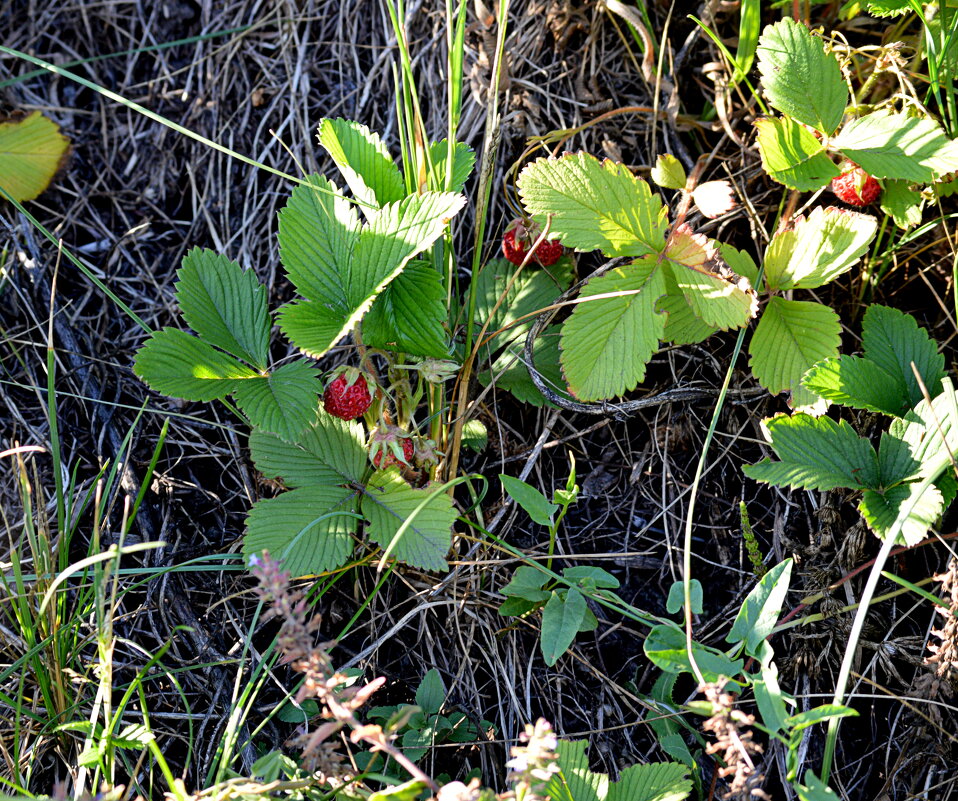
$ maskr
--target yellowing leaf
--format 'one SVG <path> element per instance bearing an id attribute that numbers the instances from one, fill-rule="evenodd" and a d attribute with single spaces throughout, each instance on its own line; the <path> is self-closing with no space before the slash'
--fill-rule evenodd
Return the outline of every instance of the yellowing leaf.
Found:
<path id="1" fill-rule="evenodd" d="M 46 190 L 54 176 L 65 160 L 69 149 L 69 140 L 61 134 L 59 128 L 55 123 L 38 112 L 34 112 L 27 116 L 0 123 L 0 188 L 19 202 L 31 201 Z"/>

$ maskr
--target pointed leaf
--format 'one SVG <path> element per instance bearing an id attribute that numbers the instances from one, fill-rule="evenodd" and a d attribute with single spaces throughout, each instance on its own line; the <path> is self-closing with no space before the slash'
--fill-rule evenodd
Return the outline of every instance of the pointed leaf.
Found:
<path id="1" fill-rule="evenodd" d="M 644 379 L 647 362 L 655 351 L 664 331 L 665 315 L 655 311 L 657 302 L 665 290 L 665 280 L 654 259 L 648 258 L 622 268 L 616 268 L 597 278 L 590 280 L 579 296 L 579 302 L 563 327 L 560 343 L 562 367 L 571 392 L 583 401 L 611 398 L 633 389 Z M 592 296 L 619 292 L 626 294 L 589 301 Z"/>
<path id="2" fill-rule="evenodd" d="M 454 192 L 461 192 L 474 167 L 475 161 L 475 153 L 465 142 L 457 142 L 454 147 L 453 164 L 451 186 L 446 187 L 446 162 L 448 158 L 448 148 L 447 139 L 443 139 L 430 145 L 430 155 L 432 163 L 429 184 L 441 191 L 446 190 Z"/>
<path id="3" fill-rule="evenodd" d="M 827 283 L 848 270 L 864 255 L 877 230 L 878 221 L 875 217 L 834 207 L 818 207 L 807 217 L 797 217 L 793 231 L 775 235 L 766 252 L 765 263 L 765 279 L 769 290 L 782 291 L 794 288 L 815 288 Z"/>
<path id="4" fill-rule="evenodd" d="M 836 55 L 825 52 L 821 39 L 814 37 L 806 27 L 787 16 L 779 22 L 765 27 L 757 47 L 758 65 L 764 92 L 771 104 L 779 111 L 827 135 L 831 135 L 842 121 L 848 100 L 848 92 Z"/>
<path id="5" fill-rule="evenodd" d="M 289 441 L 295 440 L 317 417 L 318 397 L 322 389 L 316 370 L 304 361 L 296 361 L 277 368 L 266 376 L 241 382 L 234 391 L 234 396 L 240 408 L 254 426 L 276 434 Z"/>
<path id="6" fill-rule="evenodd" d="M 546 225 L 547 215 L 552 215 L 550 236 L 560 238 L 564 245 L 586 251 L 599 249 L 608 256 L 641 256 L 660 251 L 664 245 L 667 214 L 659 197 L 652 194 L 648 184 L 632 175 L 626 167 L 607 160 L 601 163 L 589 154 L 568 154 L 558 159 L 541 158 L 524 168 L 518 179 L 519 192 L 525 207 L 540 225 Z"/>
<path id="7" fill-rule="evenodd" d="M 266 478 L 282 478 L 288 487 L 318 486 L 361 481 L 367 467 L 368 460 L 363 429 L 360 423 L 343 421 L 324 412 L 293 444 L 284 441 L 274 434 L 256 430 L 251 433 L 249 442 L 251 454 L 256 467 Z"/>
<path id="8" fill-rule="evenodd" d="M 841 328 L 838 316 L 832 309 L 814 302 L 786 300 L 774 295 L 769 301 L 750 343 L 750 365 L 754 375 L 764 387 L 774 394 L 799 388 L 802 375 L 819 360 L 838 355 Z"/>
<path id="9" fill-rule="evenodd" d="M 865 313 L 862 326 L 862 333 L 865 356 L 895 377 L 896 384 L 903 382 L 907 389 L 906 401 L 908 406 L 914 406 L 922 400 L 924 394 L 911 366 L 914 363 L 929 394 L 934 397 L 940 393 L 942 379 L 946 376 L 944 355 L 937 353 L 937 345 L 917 323 L 913 317 L 890 307 L 873 304 Z"/>
<path id="10" fill-rule="evenodd" d="M 415 694 L 415 702 L 423 711 L 427 715 L 438 714 L 446 698 L 446 689 L 440 673 L 437 669 L 431 668 L 424 676 Z"/>
<path id="11" fill-rule="evenodd" d="M 681 225 L 674 231 L 664 254 L 666 266 L 670 268 L 677 288 L 681 291 L 692 312 L 706 325 L 725 330 L 743 327 L 758 311 L 757 295 L 747 279 L 735 275 L 724 262 L 716 248 L 702 235 L 693 233 L 687 225 Z"/>
<path id="12" fill-rule="evenodd" d="M 657 625 L 650 630 L 643 647 L 646 656 L 661 670 L 671 673 L 693 672 L 689 658 L 685 633 L 675 625 Z M 693 641 L 693 656 L 706 681 L 715 682 L 721 675 L 727 678 L 738 676 L 745 665 L 742 659 L 733 660 L 720 651 L 700 644 Z"/>
<path id="13" fill-rule="evenodd" d="M 167 328 L 152 334 L 136 354 L 133 370 L 150 388 L 162 394 L 193 401 L 208 401 L 224 397 L 234 391 L 242 380 L 260 378 L 259 374 L 233 357 L 218 350 L 198 338 L 177 329 Z"/>
<path id="14" fill-rule="evenodd" d="M 868 490 L 864 493 L 859 504 L 859 510 L 871 530 L 883 540 L 889 536 L 903 508 L 911 508 L 914 498 L 918 499 L 907 518 L 897 538 L 899 544 L 914 546 L 924 538 L 937 521 L 943 509 L 943 501 L 941 493 L 935 486 L 926 487 L 922 493 L 921 482 L 916 482 L 891 487 L 883 492 Z"/>
<path id="15" fill-rule="evenodd" d="M 21 203 L 35 199 L 48 187 L 56 173 L 65 162 L 69 152 L 70 142 L 60 131 L 59 126 L 37 110 L 24 117 L 0 122 L 0 187 L 17 201 Z M 0 200 L 5 200 L 1 194 Z"/>
<path id="16" fill-rule="evenodd" d="M 447 315 L 442 279 L 438 272 L 426 263 L 412 261 L 377 297 L 362 323 L 363 337 L 365 346 L 429 357 L 442 358 L 449 356 L 449 337 L 442 324 Z"/>
<path id="17" fill-rule="evenodd" d="M 235 262 L 213 251 L 194 248 L 187 253 L 177 274 L 176 295 L 184 320 L 202 339 L 262 370 L 267 367 L 270 324 L 267 307 L 266 290 L 252 271 L 245 271 Z"/>
<path id="18" fill-rule="evenodd" d="M 808 130 L 789 118 L 764 118 L 756 121 L 757 140 L 763 168 L 772 179 L 792 189 L 803 191 L 815 191 L 827 185 L 831 179 L 840 175 L 840 170 L 828 156 L 824 145 Z"/>
<path id="19" fill-rule="evenodd" d="M 361 502 L 361 509 L 369 523 L 367 531 L 369 537 L 396 558 L 411 565 L 429 570 L 444 570 L 447 566 L 445 556 L 451 547 L 451 528 L 458 516 L 448 492 L 441 486 L 429 486 L 416 490 L 404 481 L 397 467 L 382 471 L 377 471 L 370 480 Z"/>
<path id="20" fill-rule="evenodd" d="M 788 591 L 791 576 L 792 560 L 787 559 L 771 569 L 750 592 L 742 604 L 726 640 L 730 643 L 744 642 L 746 653 L 754 657 L 759 657 L 761 647 L 772 633 Z"/>
<path id="21" fill-rule="evenodd" d="M 517 478 L 508 475 L 500 474 L 499 478 L 505 491 L 530 517 L 535 522 L 544 526 L 549 526 L 553 524 L 554 515 L 559 507 L 555 504 L 550 503 L 541 492 L 525 482 Z"/>
<path id="22" fill-rule="evenodd" d="M 312 175 L 306 178 L 306 183 L 295 187 L 287 204 L 280 212 L 278 238 L 281 260 L 290 279 L 302 297 L 345 312 L 348 308 L 346 291 L 352 252 L 359 234 L 360 224 L 352 204 L 344 198 L 338 188 L 324 176 Z"/>
<path id="23" fill-rule="evenodd" d="M 358 523 L 355 513 L 355 494 L 351 491 L 331 485 L 293 489 L 275 498 L 262 500 L 254 504 L 247 519 L 247 530 L 243 546 L 244 554 L 248 557 L 267 549 L 274 558 L 282 560 L 284 569 L 289 571 L 293 577 L 312 575 L 340 567 L 349 559 L 354 547 L 353 535 Z"/>
<path id="24" fill-rule="evenodd" d="M 912 405 L 908 403 L 904 384 L 870 360 L 854 356 L 843 355 L 837 358 L 826 359 L 813 365 L 803 377 L 802 385 L 812 392 L 832 402 L 855 408 L 896 416 L 900 415 Z"/>
<path id="25" fill-rule="evenodd" d="M 853 489 L 876 488 L 881 486 L 877 454 L 868 440 L 860 438 L 845 421 L 836 422 L 828 417 L 817 418 L 801 413 L 792 416 L 781 415 L 767 422 L 772 447 L 780 461 L 776 462 L 766 459 L 755 465 L 742 467 L 749 478 L 778 486 L 786 486 L 825 491 L 841 487 Z"/>
<path id="26" fill-rule="evenodd" d="M 550 667 L 554 666 L 558 660 L 570 647 L 588 610 L 585 599 L 581 592 L 574 587 L 570 587 L 563 598 L 554 590 L 543 610 L 540 644 L 545 664 Z"/>
<path id="27" fill-rule="evenodd" d="M 927 118 L 877 111 L 848 123 L 833 141 L 832 145 L 874 177 L 906 180 L 919 183 L 926 183 L 958 169 L 958 151 L 936 123 Z"/>
<path id="28" fill-rule="evenodd" d="M 405 186 L 401 173 L 378 134 L 371 132 L 365 125 L 337 118 L 322 120 L 318 130 L 319 143 L 329 154 L 343 175 L 355 198 L 363 204 L 380 207 L 405 197 Z M 366 206 L 362 206 L 365 215 L 371 210 Z"/>

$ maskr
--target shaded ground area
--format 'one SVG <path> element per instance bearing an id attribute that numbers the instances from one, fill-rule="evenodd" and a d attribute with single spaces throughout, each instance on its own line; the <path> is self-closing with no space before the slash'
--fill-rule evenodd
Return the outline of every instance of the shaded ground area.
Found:
<path id="1" fill-rule="evenodd" d="M 287 200 L 289 184 L 69 81 L 0 55 L 0 111 L 40 109 L 59 123 L 74 142 L 72 160 L 54 188 L 29 208 L 39 221 L 133 312 L 127 315 L 11 208 L 1 207 L 0 448 L 52 441 L 46 395 L 48 330 L 52 330 L 61 453 L 77 498 L 93 491 L 102 467 L 130 448 L 100 537 L 102 547 L 118 541 L 125 503 L 135 498 L 166 420 L 170 426 L 129 540 L 168 542 L 125 563 L 147 568 L 148 582 L 130 576 L 116 619 L 115 683 L 122 687 L 163 648 L 149 709 L 168 758 L 189 787 L 198 787 L 218 763 L 224 726 L 275 629 L 260 621 L 239 554 L 245 514 L 253 501 L 274 491 L 251 467 L 245 433 L 222 405 L 181 404 L 150 394 L 129 369 L 144 334 L 133 314 L 153 329 L 176 323 L 172 289 L 180 259 L 191 246 L 211 247 L 253 269 L 270 288 L 272 309 L 292 295 L 277 269 L 276 212 Z M 332 171 L 316 147 L 315 128 L 321 117 L 343 116 L 366 124 L 395 149 L 394 38 L 385 7 L 379 1 L 244 3 L 0 3 L 0 42 L 72 70 L 186 129 L 282 172 Z M 380 703 L 409 702 L 427 669 L 440 669 L 454 705 L 478 725 L 493 724 L 484 743 L 434 749 L 423 762 L 429 771 L 463 775 L 476 766 L 490 785 L 500 779 L 508 744 L 526 722 L 544 714 L 563 737 L 589 737 L 593 767 L 613 774 L 629 764 L 666 758 L 645 719 L 655 672 L 641 651 L 645 630 L 595 608 L 601 624 L 552 669 L 543 667 L 535 625 L 498 616 L 499 589 L 517 565 L 497 550 L 462 539 L 449 578 L 399 568 L 382 587 L 374 564 L 349 569 L 316 603 L 326 637 L 341 637 L 339 662 L 389 679 Z M 585 0 L 514 0 L 488 253 L 516 203 L 513 165 L 546 151 L 529 139 L 591 123 L 573 136 L 552 138 L 547 147 L 583 150 L 646 170 L 658 152 L 715 153 L 705 175 L 732 180 L 756 211 L 701 225 L 701 230 L 752 250 L 778 209 L 779 191 L 764 178 L 749 139 L 755 109 L 730 92 L 716 117 L 715 46 L 688 20 L 651 5 L 652 39 L 667 50 L 665 74 L 677 91 L 648 83 L 642 47 L 620 18 Z M 661 405 L 622 421 L 521 406 L 500 392 L 485 399 L 491 445 L 462 466 L 490 477 L 489 520 L 498 510 L 496 475 L 531 468 L 529 480 L 548 492 L 565 482 L 573 453 L 584 494 L 560 532 L 557 551 L 568 563 L 600 565 L 620 579 L 624 601 L 662 615 L 669 587 L 678 576 L 689 489 L 714 401 Z M 705 612 L 697 621 L 697 638 L 715 645 L 754 579 L 741 534 L 740 501 L 744 501 L 767 564 L 795 555 L 799 568 L 786 607 L 825 589 L 822 617 L 776 640 L 784 685 L 805 709 L 831 697 L 861 576 L 825 590 L 875 556 L 877 544 L 839 493 L 786 493 L 757 487 L 739 468 L 766 455 L 759 421 L 786 406 L 755 392 L 743 362 L 718 429 L 696 507 L 693 570 L 705 588 Z M 876 607 L 856 671 L 856 719 L 844 726 L 834 784 L 845 798 L 905 799 L 930 786 L 936 799 L 953 793 L 955 708 L 928 687 L 922 661 L 933 612 L 905 595 Z M 950 254 L 934 233 L 922 248 L 903 252 L 871 296 L 917 316 L 954 362 Z M 410 2 L 407 13 L 423 103 L 439 136 L 446 102 L 443 4 Z M 722 384 L 734 339 L 717 337 L 701 346 L 664 350 L 652 361 L 646 389 Z M 462 139 L 481 148 L 495 34 L 479 1 L 470 17 Z M 266 680 L 236 748 L 238 770 L 248 770 L 262 747 L 282 743 L 294 727 L 275 718 L 258 729 L 291 677 L 281 668 Z M 68 776 L 78 743 L 29 721 L 17 735 L 45 752 L 33 791 L 46 791 Z M 529 552 L 545 553 L 544 534 L 513 509 L 500 519 L 494 533 Z M 944 569 L 948 549 L 933 544 L 900 556 L 896 571 L 916 582 Z M 861 288 L 854 270 L 822 296 L 856 332 Z M 4 569 L 19 535 L 17 474 L 9 470 L 0 488 L 14 538 L 0 546 Z M 51 459 L 38 454 L 33 493 L 48 517 L 56 513 Z M 95 523 L 89 509 L 78 509 L 70 559 L 87 556 Z M 771 745 L 763 766 L 773 798 L 782 796 L 783 752 Z M 472 211 L 458 229 L 463 276 L 471 258 Z M 734 36 L 734 13 L 698 9 L 725 36 Z M 0 663 L 13 663 L 25 644 L 0 635 Z M 92 618 L 76 638 L 76 655 L 94 654 Z M 822 743 L 818 731 L 807 742 L 809 764 L 817 764 Z M 7 709 L 0 717 L 0 741 L 14 735 Z M 694 696 L 695 685 L 679 681 L 675 702 Z M 878 37 L 879 24 L 849 35 Z M 702 757 L 706 793 L 713 763 Z"/>

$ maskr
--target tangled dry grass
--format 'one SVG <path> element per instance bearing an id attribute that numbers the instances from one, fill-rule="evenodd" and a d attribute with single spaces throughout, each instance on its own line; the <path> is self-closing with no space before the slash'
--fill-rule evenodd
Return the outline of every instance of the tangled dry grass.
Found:
<path id="1" fill-rule="evenodd" d="M 79 494 L 132 441 L 103 546 L 117 539 L 124 496 L 135 496 L 165 419 L 171 422 L 159 463 L 130 536 L 168 544 L 142 558 L 153 578 L 126 593 L 117 615 L 116 680 L 127 681 L 162 647 L 164 669 L 151 686 L 152 715 L 169 758 L 188 786 L 197 786 L 210 771 L 238 692 L 270 629 L 251 631 L 257 604 L 237 557 L 246 509 L 271 488 L 251 470 L 243 432 L 221 405 L 179 404 L 148 394 L 129 369 L 144 332 L 8 208 L 0 209 L 3 250 L 0 447 L 51 442 L 44 390 L 48 324 L 52 321 L 63 463 L 76 470 Z M 315 126 L 324 115 L 357 119 L 393 141 L 397 124 L 394 88 L 395 41 L 386 11 L 378 0 L 87 2 L 0 2 L 0 42 L 58 64 L 79 61 L 75 72 L 205 137 L 281 172 L 328 171 L 315 146 Z M 463 775 L 475 766 L 490 783 L 500 774 L 511 737 L 544 714 L 562 737 L 589 737 L 594 768 L 614 774 L 624 765 L 663 758 L 646 719 L 653 672 L 642 654 L 643 632 L 596 609 L 601 625 L 552 671 L 542 667 L 533 626 L 497 616 L 497 593 L 516 564 L 492 550 L 479 549 L 446 579 L 401 569 L 382 588 L 373 569 L 352 569 L 320 600 L 325 638 L 337 635 L 368 600 L 336 651 L 340 665 L 387 677 L 390 699 L 409 702 L 420 678 L 433 666 L 445 676 L 452 704 L 495 729 L 474 746 L 431 750 L 423 768 Z M 227 253 L 267 282 L 273 306 L 291 295 L 277 270 L 276 215 L 289 189 L 280 178 L 237 161 L 78 85 L 0 56 L 0 111 L 42 109 L 73 139 L 73 158 L 53 190 L 32 206 L 34 214 L 151 328 L 172 323 L 175 270 L 188 247 L 205 246 Z M 714 224 L 711 234 L 756 241 L 773 205 L 743 124 L 755 111 L 718 80 L 718 54 L 698 28 L 665 6 L 649 6 L 674 95 L 650 71 L 623 18 L 591 0 L 513 0 L 490 230 L 499 231 L 515 201 L 513 164 L 548 147 L 581 149 L 643 169 L 663 150 L 713 152 L 715 177 L 731 177 L 754 214 Z M 584 500 L 570 515 L 558 545 L 561 556 L 606 567 L 622 579 L 624 600 L 658 614 L 678 569 L 676 557 L 692 473 L 711 411 L 708 402 L 659 407 L 624 423 L 521 408 L 492 394 L 485 401 L 492 447 L 463 467 L 490 475 L 518 468 L 546 490 L 564 484 L 570 450 L 579 465 Z M 773 563 L 795 553 L 802 562 L 798 598 L 821 591 L 823 618 L 778 644 L 787 664 L 784 678 L 804 709 L 830 694 L 856 584 L 841 579 L 868 559 L 873 547 L 835 496 L 790 496 L 745 485 L 738 466 L 761 455 L 759 421 L 778 401 L 746 399 L 728 405 L 700 495 L 694 566 L 709 597 L 699 636 L 713 637 L 754 581 L 739 529 L 738 500 L 746 500 L 764 552 Z M 847 727 L 838 787 L 845 798 L 953 797 L 956 707 L 919 691 L 932 616 L 927 607 L 895 599 L 880 607 L 857 669 L 860 723 Z M 407 4 L 410 41 L 428 126 L 440 127 L 445 108 L 444 3 L 421 0 Z M 476 0 L 469 22 L 462 138 L 476 149 L 482 146 L 494 36 L 488 4 Z M 945 309 L 944 251 L 919 261 L 903 257 L 890 289 L 942 341 L 956 328 Z M 651 371 L 651 383 L 717 386 L 724 375 L 728 345 L 711 345 L 659 353 Z M 44 750 L 42 791 L 69 775 L 77 744 L 28 720 L 20 734 Z M 495 533 L 530 551 L 545 545 L 513 509 L 499 516 Z M 277 701 L 290 675 L 277 671 L 243 730 L 244 741 Z M 904 567 L 922 578 L 942 569 L 942 547 L 901 556 Z M 783 752 L 773 742 L 754 767 L 775 786 L 782 781 Z M 53 513 L 51 461 L 37 455 L 39 504 Z M 291 732 L 273 720 L 258 733 L 264 742 L 281 743 Z M 20 504 L 12 470 L 0 488 L 5 509 Z M 23 644 L 0 635 L 0 662 L 14 661 Z M 461 264 L 469 264 L 472 220 L 461 226 Z M 248 741 L 236 768 L 248 770 L 258 753 Z M 81 534 L 71 547 L 75 559 L 85 555 L 90 541 Z M 699 14 L 725 26 L 721 3 Z M 92 645 L 89 629 L 78 638 L 79 662 Z M 715 121 L 700 120 L 705 98 L 715 102 Z M 0 741 L 15 734 L 6 709 Z M 695 694 L 692 684 L 676 688 L 678 702 Z"/>

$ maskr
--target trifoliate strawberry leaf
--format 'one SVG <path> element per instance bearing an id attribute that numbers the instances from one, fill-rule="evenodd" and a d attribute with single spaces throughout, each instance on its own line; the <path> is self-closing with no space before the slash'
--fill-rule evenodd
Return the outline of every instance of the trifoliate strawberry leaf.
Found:
<path id="1" fill-rule="evenodd" d="M 373 207 L 379 208 L 402 199 L 405 195 L 405 185 L 400 171 L 377 133 L 372 132 L 364 125 L 338 118 L 322 120 L 318 130 L 319 143 L 329 154 L 341 172 L 354 197 L 360 202 L 364 214 L 369 217 Z"/>
<path id="2" fill-rule="evenodd" d="M 925 183 L 958 169 L 958 145 L 947 137 L 941 128 L 930 119 L 877 111 L 849 122 L 831 144 L 874 177 L 896 179 Z"/>
<path id="3" fill-rule="evenodd" d="M 363 340 L 367 346 L 422 356 L 440 358 L 448 357 L 449 337 L 442 323 L 446 317 L 445 295 L 440 274 L 428 264 L 421 262 L 411 262 L 379 295 L 362 321 Z"/>
<path id="4" fill-rule="evenodd" d="M 359 235 L 360 224 L 353 205 L 343 197 L 336 185 L 324 177 L 312 174 L 306 178 L 306 183 L 294 188 L 287 204 L 280 212 L 278 238 L 281 260 L 290 280 L 302 297 L 345 312 L 348 308 L 347 293 L 348 271 L 352 253 Z"/>
<path id="5" fill-rule="evenodd" d="M 369 524 L 367 530 L 368 536 L 383 548 L 386 553 L 404 562 L 424 569 L 441 571 L 447 568 L 445 556 L 451 547 L 451 529 L 458 515 L 447 490 L 439 485 L 430 485 L 421 489 L 415 489 L 405 482 L 396 467 L 374 473 L 361 499 L 361 509 Z"/>
<path id="6" fill-rule="evenodd" d="M 870 442 L 858 436 L 845 421 L 837 422 L 827 417 L 815 418 L 802 412 L 791 416 L 781 415 L 766 422 L 771 439 L 771 445 L 780 461 L 774 462 L 767 458 L 757 464 L 743 467 L 745 474 L 754 480 L 774 485 L 826 491 L 841 487 L 853 489 L 880 488 L 881 484 L 878 457 Z"/>
<path id="7" fill-rule="evenodd" d="M 891 216 L 897 227 L 904 229 L 912 227 L 921 222 L 924 203 L 924 198 L 918 190 L 912 188 L 909 181 L 885 179 L 880 204 L 882 211 Z"/>
<path id="8" fill-rule="evenodd" d="M 261 378 L 260 374 L 233 357 L 214 348 L 209 344 L 185 332 L 170 327 L 152 334 L 136 354 L 133 370 L 150 388 L 162 394 L 192 401 L 208 401 L 224 397 L 232 392 L 242 380 Z"/>
<path id="9" fill-rule="evenodd" d="M 497 389 L 508 391 L 521 402 L 539 406 L 553 406 L 541 393 L 531 379 L 524 355 L 524 340 L 519 340 L 507 346 L 489 369 L 481 372 L 477 378 L 485 387 L 494 382 Z M 559 337 L 559 326 L 550 326 L 533 342 L 533 355 L 535 368 L 543 377 L 550 388 L 558 394 L 570 400 L 560 365 Z"/>
<path id="10" fill-rule="evenodd" d="M 289 491 L 275 498 L 260 500 L 253 505 L 247 519 L 247 529 L 242 550 L 247 557 L 268 550 L 271 556 L 282 561 L 284 569 L 295 577 L 312 575 L 341 567 L 349 558 L 355 545 L 353 537 L 358 525 L 354 492 L 332 485 L 315 485 Z"/>
<path id="11" fill-rule="evenodd" d="M 774 295 L 769 301 L 754 333 L 749 348 L 751 370 L 764 388 L 775 394 L 800 387 L 801 378 L 810 367 L 823 359 L 838 355 L 841 327 L 838 315 L 830 308 L 814 302 L 786 300 Z"/>
<path id="12" fill-rule="evenodd" d="M 466 181 L 472 172 L 475 162 L 475 153 L 468 145 L 462 142 L 455 143 L 454 150 L 451 186 L 446 187 L 446 164 L 448 157 L 448 147 L 446 138 L 430 145 L 430 156 L 432 164 L 429 176 L 429 185 L 441 191 L 461 192 Z"/>
<path id="13" fill-rule="evenodd" d="M 466 200 L 460 195 L 449 193 L 426 193 L 389 204 L 370 216 L 370 221 L 359 233 L 347 270 L 338 269 L 346 306 L 319 299 L 295 302 L 279 312 L 279 324 L 282 331 L 301 350 L 315 358 L 322 356 L 340 339 L 352 330 L 367 312 L 377 296 L 402 270 L 411 259 L 430 246 L 442 233 L 448 220 L 460 211 Z"/>
<path id="14" fill-rule="evenodd" d="M 518 179 L 519 192 L 526 210 L 543 227 L 551 214 L 550 237 L 560 239 L 564 245 L 585 251 L 598 250 L 611 257 L 644 255 L 661 251 L 664 245 L 668 214 L 657 194 L 653 195 L 647 183 L 633 176 L 626 166 L 609 161 L 600 162 L 592 156 L 580 153 L 563 156 L 559 159 L 541 158 L 524 168 Z"/>
<path id="15" fill-rule="evenodd" d="M 360 482 L 366 470 L 368 460 L 364 433 L 360 423 L 343 421 L 329 414 L 321 413 L 315 422 L 299 436 L 296 443 L 288 443 L 273 434 L 254 429 L 249 440 L 251 455 L 258 470 L 267 478 L 281 478 L 288 487 L 299 487 L 342 484 L 352 482 Z"/>
<path id="16" fill-rule="evenodd" d="M 842 121 L 848 101 L 848 90 L 835 54 L 826 53 L 821 39 L 816 37 L 803 25 L 787 17 L 765 28 L 757 45 L 758 68 L 761 75 L 763 90 L 771 105 L 784 114 L 827 135 L 831 135 Z"/>
<path id="17" fill-rule="evenodd" d="M 233 393 L 237 403 L 253 426 L 278 435 L 288 441 L 293 442 L 317 417 L 318 399 L 322 386 L 315 368 L 305 361 L 294 361 L 272 371 L 269 375 L 239 383 Z"/>
<path id="18" fill-rule="evenodd" d="M 571 741 L 559 740 L 556 749 L 559 772 L 549 779 L 545 795 L 553 801 L 683 801 L 691 793 L 693 786 L 685 766 L 675 763 L 665 762 L 631 766 L 621 771 L 619 781 L 611 782 L 607 774 L 591 772 L 586 754 L 587 740 Z"/>
<path id="19" fill-rule="evenodd" d="M 194 248 L 187 253 L 177 274 L 176 297 L 184 320 L 202 339 L 264 371 L 268 358 L 270 323 L 267 306 L 266 290 L 252 271 L 245 271 L 235 262 L 222 255 L 209 250 Z"/>
<path id="20" fill-rule="evenodd" d="M 574 640 L 588 611 L 588 607 L 582 592 L 571 586 L 563 596 L 554 591 L 543 609 L 540 643 L 541 651 L 546 665 L 551 668 L 569 648 Z"/>
<path id="21" fill-rule="evenodd" d="M 792 237 L 775 236 L 784 247 L 770 245 L 765 258 L 765 278 L 768 288 L 773 291 L 783 291 L 795 288 L 816 288 L 831 281 L 851 268 L 865 253 L 877 230 L 878 220 L 873 216 L 834 207 L 817 207 L 809 216 L 796 218 Z"/>
<path id="22" fill-rule="evenodd" d="M 682 225 L 674 230 L 663 255 L 664 262 L 671 271 L 677 288 L 682 293 L 692 312 L 707 325 L 723 330 L 743 327 L 758 311 L 757 295 L 747 279 L 733 274 L 721 257 L 718 251 L 704 235 L 696 234 L 686 225 Z"/>
<path id="23" fill-rule="evenodd" d="M 843 355 L 836 358 L 830 358 L 816 363 L 805 373 L 801 384 L 808 390 L 832 402 L 859 409 L 896 416 L 911 408 L 906 399 L 904 384 L 872 361 L 857 356 Z"/>
<path id="24" fill-rule="evenodd" d="M 903 400 L 907 408 L 919 403 L 924 396 L 921 383 L 933 399 L 940 393 L 942 379 L 946 376 L 944 355 L 937 353 L 937 346 L 924 329 L 920 328 L 913 317 L 894 308 L 873 304 L 868 309 L 863 317 L 862 336 L 864 356 L 895 377 L 895 384 L 906 388 Z M 912 367 L 913 362 L 921 378 L 920 385 Z"/>
<path id="25" fill-rule="evenodd" d="M 59 126 L 36 110 L 25 117 L 10 119 L 0 123 L 0 187 L 15 200 L 22 203 L 34 199 L 46 190 L 56 173 L 65 163 L 69 154 L 70 142 L 60 131 Z M 0 201 L 7 199 L 0 193 Z"/>
<path id="26" fill-rule="evenodd" d="M 651 177 L 654 183 L 663 188 L 678 190 L 684 189 L 687 181 L 686 173 L 680 161 L 669 153 L 657 157 L 655 166 L 651 170 Z"/>
<path id="27" fill-rule="evenodd" d="M 608 399 L 634 389 L 644 378 L 647 363 L 656 349 L 664 331 L 666 316 L 656 311 L 657 300 L 665 293 L 665 279 L 654 258 L 648 257 L 621 268 L 616 268 L 590 281 L 580 295 L 575 309 L 563 326 L 560 343 L 562 368 L 572 395 L 582 400 Z M 614 295 L 590 302 L 589 297 L 610 294 Z"/>
<path id="28" fill-rule="evenodd" d="M 764 118 L 756 121 L 757 140 L 763 168 L 770 178 L 792 189 L 803 191 L 815 191 L 827 185 L 831 179 L 842 173 L 827 154 L 824 145 L 808 130 L 789 118 Z"/>
<path id="29" fill-rule="evenodd" d="M 926 536 L 930 528 L 935 525 L 943 509 L 943 500 L 940 491 L 934 486 L 927 487 L 922 491 L 920 482 L 897 485 L 884 491 L 866 490 L 863 495 L 858 508 L 870 529 L 883 540 L 890 535 L 901 513 L 906 509 L 911 508 L 896 540 L 900 545 L 914 546 Z"/>
<path id="30" fill-rule="evenodd" d="M 485 347 L 482 353 L 491 355 L 504 345 L 524 336 L 534 322 L 534 315 L 551 305 L 555 299 L 571 286 L 574 269 L 572 258 L 564 255 L 558 262 L 547 268 L 525 268 L 516 276 L 517 266 L 503 258 L 493 259 L 482 269 L 476 281 L 476 324 L 480 327 L 487 323 L 485 338 L 501 330 Z"/>

